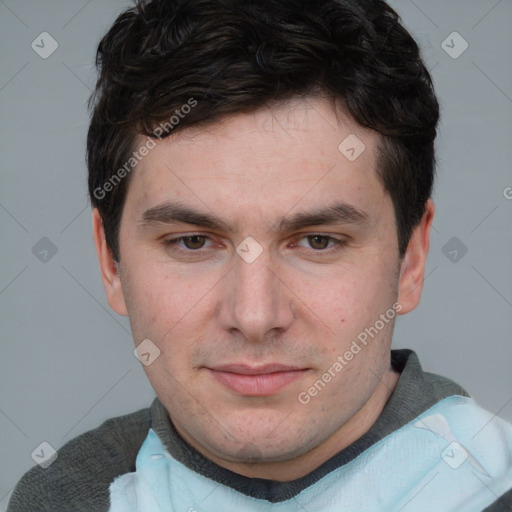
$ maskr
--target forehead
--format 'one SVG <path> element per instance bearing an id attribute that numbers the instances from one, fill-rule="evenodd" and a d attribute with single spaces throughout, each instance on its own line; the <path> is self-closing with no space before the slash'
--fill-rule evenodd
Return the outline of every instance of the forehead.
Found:
<path id="1" fill-rule="evenodd" d="M 162 140 L 139 162 L 131 177 L 125 208 L 134 215 L 161 203 L 175 199 L 182 203 L 192 203 L 204 210 L 223 211 L 227 216 L 234 215 L 241 221 L 257 218 L 272 223 L 274 218 L 294 209 L 315 208 L 322 204 L 344 201 L 369 212 L 375 211 L 387 196 L 376 173 L 378 134 L 362 127 L 334 109 L 330 100 L 310 99 L 285 102 L 273 107 L 226 117 L 207 126 L 186 128 Z"/>

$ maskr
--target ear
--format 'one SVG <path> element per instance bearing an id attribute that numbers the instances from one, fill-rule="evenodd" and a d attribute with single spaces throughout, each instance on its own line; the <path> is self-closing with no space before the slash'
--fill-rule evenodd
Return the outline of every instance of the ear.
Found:
<path id="1" fill-rule="evenodd" d="M 416 308 L 420 301 L 421 294 L 423 287 L 425 266 L 430 244 L 430 232 L 434 216 L 435 207 L 431 198 L 426 202 L 426 209 L 420 222 L 414 229 L 405 254 L 402 261 L 401 266 L 399 282 L 399 291 L 398 302 L 403 306 L 399 314 L 404 314 L 409 312 Z"/>
<path id="2" fill-rule="evenodd" d="M 98 209 L 94 207 L 93 212 L 93 234 L 100 267 L 103 284 L 105 289 L 108 302 L 112 309 L 120 315 L 127 316 L 127 310 L 124 298 L 121 281 L 118 269 L 111 250 L 107 244 L 103 224 Z"/>

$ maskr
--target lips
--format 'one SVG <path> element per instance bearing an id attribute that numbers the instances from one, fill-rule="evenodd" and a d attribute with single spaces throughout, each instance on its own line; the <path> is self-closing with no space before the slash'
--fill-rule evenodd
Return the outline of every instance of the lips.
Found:
<path id="1" fill-rule="evenodd" d="M 275 394 L 284 387 L 302 377 L 308 372 L 308 368 L 299 368 L 291 366 L 279 364 L 270 364 L 259 366 L 254 366 L 234 364 L 229 364 L 207 369 L 215 380 L 220 383 L 233 392 L 246 396 L 267 396 Z"/>

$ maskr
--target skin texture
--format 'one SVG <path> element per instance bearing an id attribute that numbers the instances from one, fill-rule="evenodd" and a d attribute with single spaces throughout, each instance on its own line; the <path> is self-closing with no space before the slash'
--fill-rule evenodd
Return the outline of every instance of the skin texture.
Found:
<path id="1" fill-rule="evenodd" d="M 148 338 L 161 350 L 160 356 L 144 370 L 181 436 L 205 456 L 231 470 L 250 477 L 287 481 L 304 476 L 364 434 L 374 424 L 400 377 L 390 367 L 390 348 L 394 321 L 388 322 L 306 405 L 298 400 L 350 347 L 355 338 L 399 302 L 399 315 L 411 311 L 419 304 L 434 208 L 430 199 L 423 219 L 414 231 L 405 257 L 400 260 L 393 206 L 375 171 L 378 134 L 354 123 L 324 98 L 292 100 L 250 113 L 229 116 L 206 127 L 186 129 L 158 142 L 132 173 L 120 228 L 120 263 L 117 267 L 108 248 L 97 209 L 93 211 L 94 235 L 108 301 L 117 314 L 129 316 L 136 346 Z M 223 364 L 243 364 L 251 367 L 276 362 L 304 369 L 295 380 L 273 393 L 257 396 L 232 391 L 216 379 L 211 369 Z M 167 201 L 221 217 L 232 231 L 190 224 L 146 223 L 140 221 L 145 211 Z M 279 219 L 326 207 L 340 200 L 365 213 L 362 221 L 310 225 L 281 231 L 275 229 Z M 349 161 L 337 147 L 349 134 L 355 134 L 366 146 L 357 160 Z M 247 263 L 235 250 L 250 235 L 263 251 L 252 263 Z M 167 246 L 164 241 L 176 236 L 200 236 Z M 344 241 L 343 246 L 331 242 L 325 236 Z"/>

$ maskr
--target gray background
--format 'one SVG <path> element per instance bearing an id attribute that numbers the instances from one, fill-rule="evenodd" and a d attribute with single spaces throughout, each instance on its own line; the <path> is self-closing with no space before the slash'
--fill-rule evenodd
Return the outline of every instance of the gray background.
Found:
<path id="1" fill-rule="evenodd" d="M 0 0 L 1 75 L 0 80 L 0 113 L 2 121 L 0 211 L 2 262 L 0 268 L 0 297 L 2 352 L 0 367 L 1 405 L 0 409 L 1 455 L 0 510 L 5 510 L 10 492 L 21 475 L 34 464 L 30 454 L 44 440 L 57 449 L 67 441 L 111 417 L 148 406 L 154 394 L 134 354 L 128 321 L 110 311 L 104 295 L 92 239 L 90 211 L 86 192 L 85 141 L 88 122 L 86 103 L 95 80 L 93 60 L 97 42 L 128 2 L 119 0 L 60 1 Z M 394 346 L 415 348 L 426 370 L 443 374 L 462 384 L 486 409 L 512 421 L 512 230 L 512 181 L 512 0 L 395 0 L 391 1 L 421 45 L 442 105 L 442 121 L 438 143 L 438 178 L 434 197 L 437 209 L 422 301 L 420 308 L 397 321 Z M 58 42 L 57 50 L 44 60 L 30 45 L 45 30 Z M 456 30 L 470 46 L 457 58 L 453 58 L 463 47 L 463 41 L 448 35 Z M 46 236 L 58 251 L 53 255 L 48 241 L 38 242 Z"/>

